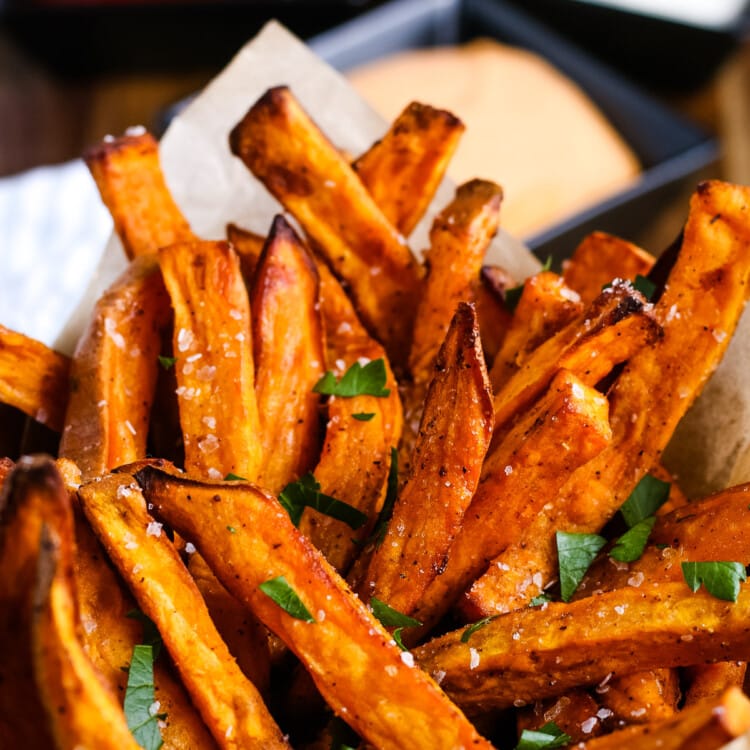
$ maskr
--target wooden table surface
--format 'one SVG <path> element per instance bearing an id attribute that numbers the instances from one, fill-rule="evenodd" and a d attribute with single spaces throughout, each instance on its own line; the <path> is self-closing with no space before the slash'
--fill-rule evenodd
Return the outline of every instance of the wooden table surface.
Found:
<path id="1" fill-rule="evenodd" d="M 108 133 L 120 133 L 131 124 L 142 124 L 152 128 L 165 107 L 202 87 L 217 71 L 213 69 L 194 69 L 188 72 L 112 73 L 67 79 L 56 75 L 23 50 L 0 28 L 0 176 L 16 173 L 38 165 L 62 162 L 78 156 L 87 145 L 95 142 Z M 711 175 L 750 185 L 750 45 L 749 41 L 729 58 L 705 87 L 689 95 L 661 98 L 669 105 L 689 116 L 717 134 L 722 145 L 721 165 Z M 635 228 L 630 239 L 655 252 L 669 243 L 679 231 L 685 216 L 688 193 L 666 207 L 649 226 Z"/>

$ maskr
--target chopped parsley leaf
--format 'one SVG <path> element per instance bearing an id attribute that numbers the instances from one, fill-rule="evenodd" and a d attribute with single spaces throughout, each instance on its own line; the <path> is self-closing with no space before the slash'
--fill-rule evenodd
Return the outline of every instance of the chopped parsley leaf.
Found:
<path id="1" fill-rule="evenodd" d="M 621 507 L 620 511 L 629 527 L 631 528 L 655 513 L 668 500 L 671 484 L 661 480 L 647 473 L 638 483 Z"/>
<path id="2" fill-rule="evenodd" d="M 128 673 L 128 678 L 123 707 L 128 727 L 137 743 L 145 750 L 159 750 L 163 743 L 159 723 L 158 704 L 155 698 L 155 691 L 153 671 L 153 649 L 151 645 L 135 645 Z"/>
<path id="3" fill-rule="evenodd" d="M 368 517 L 358 509 L 333 497 L 320 492 L 320 485 L 312 473 L 307 473 L 296 481 L 288 484 L 279 494 L 279 501 L 287 511 L 294 525 L 298 526 L 305 507 L 310 507 L 323 514 L 344 522 L 351 528 L 356 530 L 366 523 Z"/>
<path id="4" fill-rule="evenodd" d="M 363 366 L 358 362 L 353 363 L 341 377 L 338 381 L 332 371 L 327 371 L 323 377 L 313 387 L 314 392 L 322 394 L 349 398 L 361 395 L 371 395 L 377 397 L 387 397 L 390 393 L 390 389 L 384 387 L 387 379 L 385 364 L 383 357 L 371 361 Z"/>
<path id="5" fill-rule="evenodd" d="M 271 599 L 286 612 L 294 618 L 310 623 L 315 622 L 315 620 L 299 597 L 286 580 L 284 576 L 280 576 L 264 582 L 259 587 L 262 592 Z"/>
<path id="6" fill-rule="evenodd" d="M 609 556 L 618 561 L 623 562 L 632 562 L 638 560 L 642 555 L 654 524 L 656 520 L 656 516 L 650 516 L 637 523 L 618 539 L 613 548 L 609 551 Z"/>
<path id="7" fill-rule="evenodd" d="M 565 603 L 569 601 L 598 553 L 607 542 L 604 538 L 595 534 L 583 534 L 558 531 L 556 537 L 559 565 L 561 597 Z"/>
<path id="8" fill-rule="evenodd" d="M 715 562 L 683 562 L 681 565 L 684 578 L 691 590 L 695 593 L 703 582 L 707 591 L 715 597 L 727 601 L 735 602 L 739 594 L 740 582 L 747 579 L 746 569 L 740 562 L 713 561 Z"/>

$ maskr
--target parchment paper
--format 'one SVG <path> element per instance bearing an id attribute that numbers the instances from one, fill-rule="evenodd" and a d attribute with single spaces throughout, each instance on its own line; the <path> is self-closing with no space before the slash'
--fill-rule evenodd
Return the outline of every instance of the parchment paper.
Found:
<path id="1" fill-rule="evenodd" d="M 357 94 L 340 74 L 320 59 L 303 43 L 278 23 L 271 21 L 244 47 L 229 64 L 171 124 L 161 141 L 160 152 L 162 165 L 169 188 L 196 233 L 207 239 L 225 238 L 226 223 L 232 222 L 261 234 L 267 234 L 273 215 L 283 209 L 228 149 L 228 133 L 259 97 L 271 86 L 288 85 L 321 129 L 336 146 L 354 155 L 362 153 L 387 130 L 387 123 Z M 93 302 L 124 268 L 123 252 L 116 238 L 112 238 L 80 306 L 56 343 L 59 350 L 71 352 L 89 315 Z M 516 278 L 523 279 L 538 270 L 540 264 L 521 242 L 501 230 L 488 252 L 488 262 L 502 265 Z M 409 239 L 410 246 L 418 254 L 427 247 L 427 233 L 435 214 L 452 199 L 455 186 L 445 179 L 425 217 Z"/>

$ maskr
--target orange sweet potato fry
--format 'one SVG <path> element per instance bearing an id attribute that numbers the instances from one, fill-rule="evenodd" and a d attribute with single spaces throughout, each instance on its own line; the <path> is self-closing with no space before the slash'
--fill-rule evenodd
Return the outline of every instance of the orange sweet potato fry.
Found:
<path id="1" fill-rule="evenodd" d="M 368 537 L 383 502 L 391 459 L 390 452 L 398 443 L 402 428 L 402 411 L 398 386 L 383 349 L 364 329 L 342 287 L 324 264 L 319 263 L 321 310 L 325 330 L 326 352 L 326 367 L 339 377 L 354 363 L 361 360 L 373 361 L 381 358 L 385 361 L 387 397 L 360 395 L 349 398 L 334 398 L 329 400 L 325 438 L 320 457 L 313 473 L 323 493 L 350 504 L 366 515 L 370 521 L 358 530 L 353 530 L 344 522 L 322 514 L 310 507 L 305 508 L 299 528 L 325 556 L 340 573 L 346 573 L 360 548 L 357 543 Z M 373 414 L 370 419 L 362 420 L 353 416 Z"/>
<path id="2" fill-rule="evenodd" d="M 32 620 L 33 663 L 35 677 L 57 747 L 62 749 L 86 747 L 95 747 L 104 750 L 136 750 L 139 746 L 129 729 L 118 696 L 102 679 L 83 647 L 78 610 L 77 590 L 74 572 L 74 549 L 72 513 L 67 493 L 59 477 L 53 480 L 54 466 L 48 460 L 46 484 L 56 483 L 55 492 L 65 512 L 64 517 L 51 518 L 47 516 L 42 519 Z"/>
<path id="3" fill-rule="evenodd" d="M 71 368 L 71 390 L 60 447 L 60 455 L 76 462 L 86 478 L 98 476 L 113 467 L 145 457 L 150 414 L 158 373 L 158 358 L 161 347 L 161 335 L 169 320 L 169 303 L 154 256 L 142 256 L 134 262 L 97 303 L 92 321 L 76 349 Z"/>
<path id="4" fill-rule="evenodd" d="M 184 217 L 175 203 L 166 184 L 159 162 L 158 144 L 149 133 L 127 135 L 111 140 L 105 140 L 85 153 L 84 158 L 95 180 L 103 201 L 113 217 L 115 228 L 129 257 L 156 252 L 160 247 L 179 242 L 188 242 L 196 239 Z"/>
<path id="5" fill-rule="evenodd" d="M 604 722 L 609 718 L 606 711 L 602 713 L 598 704 L 586 690 L 578 688 L 569 691 L 563 696 L 535 702 L 533 706 L 521 709 L 517 712 L 517 725 L 519 734 L 525 729 L 536 730 L 550 722 L 554 722 L 560 730 L 571 737 L 572 742 L 577 742 L 595 737 L 602 732 Z"/>
<path id="6" fill-rule="evenodd" d="M 473 301 L 484 254 L 499 225 L 499 213 L 502 196 L 502 189 L 491 181 L 473 180 L 458 187 L 453 201 L 436 217 L 430 232 L 430 246 L 424 259 L 429 272 L 424 280 L 414 325 L 413 337 L 409 360 L 410 372 L 417 383 L 428 383 L 432 377 L 434 361 L 445 337 L 458 303 Z"/>
<path id="7" fill-rule="evenodd" d="M 483 266 L 480 273 L 480 283 L 477 289 L 477 297 L 476 301 L 480 332 L 485 356 L 488 363 L 492 363 L 501 347 L 513 316 L 504 302 L 504 291 L 517 285 L 510 275 L 501 268 L 496 266 Z"/>
<path id="8" fill-rule="evenodd" d="M 443 674 L 441 685 L 460 707 L 471 713 L 525 703 L 555 695 L 577 686 L 599 684 L 607 675 L 665 667 L 685 666 L 725 659 L 728 654 L 744 660 L 750 655 L 750 641 L 747 637 L 750 614 L 750 584 L 741 585 L 737 602 L 721 601 L 701 589 L 694 594 L 684 581 L 625 588 L 569 603 L 551 603 L 539 608 L 525 608 L 498 616 L 462 641 L 465 629 L 454 631 L 413 651 L 418 662 L 429 674 Z"/>
<path id="9" fill-rule="evenodd" d="M 503 428 L 538 396 L 548 384 L 553 374 L 562 368 L 569 370 L 589 385 L 593 386 L 612 370 L 614 365 L 627 359 L 659 335 L 659 329 L 640 294 L 628 286 L 617 286 L 602 294 L 582 315 L 536 349 L 526 359 L 517 373 L 510 378 L 496 394 L 494 403 L 496 440 L 503 434 Z"/>
<path id="10" fill-rule="evenodd" d="M 630 674 L 624 674 L 609 681 L 603 690 L 596 695 L 603 707 L 611 711 L 613 721 L 631 724 L 643 724 L 668 718 L 676 714 L 681 696 L 678 671 L 671 669 L 656 669 Z"/>
<path id="11" fill-rule="evenodd" d="M 68 376 L 70 365 L 69 358 L 49 348 L 40 342 L 4 327 L 0 325 L 0 402 L 14 407 L 58 432 L 62 430 L 65 410 L 68 398 Z"/>
<path id="12" fill-rule="evenodd" d="M 197 242 L 173 245 L 161 249 L 159 255 L 160 268 L 174 309 L 173 350 L 178 387 L 177 392 L 185 450 L 185 464 L 187 471 L 203 477 L 222 478 L 229 473 L 250 479 L 257 479 L 263 460 L 260 438 L 260 425 L 254 388 L 254 373 L 248 296 L 240 272 L 237 256 L 226 242 Z"/>
<path id="13" fill-rule="evenodd" d="M 230 134 L 230 148 L 266 186 L 269 191 L 292 213 L 323 253 L 335 272 L 349 284 L 356 305 L 365 323 L 385 345 L 393 362 L 406 362 L 418 290 L 419 270 L 411 253 L 382 213 L 346 160 L 327 140 L 305 113 L 286 87 L 268 89 Z"/>
<path id="14" fill-rule="evenodd" d="M 747 669 L 747 662 L 727 661 L 712 664 L 686 668 L 685 675 L 689 686 L 685 696 L 685 708 L 711 699 L 716 699 L 728 689 L 732 687 L 742 688 Z"/>
<path id="15" fill-rule="evenodd" d="M 634 244 L 618 237 L 601 232 L 592 232 L 576 248 L 571 258 L 563 262 L 563 278 L 566 284 L 580 294 L 583 304 L 588 304 L 600 294 L 602 287 L 617 278 L 634 281 L 637 275 L 647 276 L 655 261 L 654 257 Z"/>
<path id="16" fill-rule="evenodd" d="M 318 275 L 312 258 L 291 227 L 282 216 L 277 215 L 259 261 L 250 298 L 252 314 L 252 334 L 256 372 L 255 390 L 260 422 L 263 462 L 257 481 L 274 494 L 311 469 L 319 451 L 319 397 L 312 389 L 324 373 L 324 354 L 318 296 Z"/>
<path id="17" fill-rule="evenodd" d="M 502 345 L 495 358 L 490 374 L 493 389 L 496 393 L 519 368 L 520 365 L 534 349 L 578 317 L 583 310 L 583 306 L 577 294 L 563 280 L 559 275 L 548 271 L 543 271 L 526 280 Z"/>
<path id="18" fill-rule="evenodd" d="M 635 750 L 718 750 L 734 739 L 746 733 L 750 727 L 750 701 L 737 686 L 727 690 L 715 697 L 701 701 L 681 711 L 672 718 L 648 724 L 629 727 L 605 736 L 594 739 L 581 746 L 586 750 L 618 750 L 625 747 Z"/>
<path id="19" fill-rule="evenodd" d="M 255 274 L 255 271 L 266 241 L 265 237 L 240 227 L 234 224 L 227 224 L 227 238 L 239 257 L 243 276 L 249 286 Z"/>
<path id="20" fill-rule="evenodd" d="M 431 202 L 464 130 L 464 125 L 450 112 L 413 102 L 397 117 L 386 134 L 351 165 L 388 221 L 404 236 L 408 236 L 417 224 Z"/>
<path id="21" fill-rule="evenodd" d="M 278 634 L 307 667 L 326 700 L 362 737 L 380 748 L 423 749 L 438 747 L 490 747 L 422 670 L 414 669 L 367 609 L 295 527 L 276 500 L 250 484 L 205 484 L 152 467 L 143 467 L 135 475 L 158 514 L 184 536 L 193 542 L 225 586 L 255 612 L 272 631 Z M 309 618 L 299 611 L 294 616 L 258 587 L 281 576 L 309 613 Z M 367 675 L 365 690 L 360 678 Z"/>
<path id="22" fill-rule="evenodd" d="M 256 688 L 242 673 L 216 630 L 200 593 L 172 544 L 147 512 L 141 491 L 129 475 L 121 474 L 108 476 L 80 488 L 79 493 L 84 512 L 107 552 L 135 596 L 142 610 L 156 625 L 190 695 L 220 747 L 235 748 L 257 745 L 266 748 L 288 747 Z"/>
<path id="23" fill-rule="evenodd" d="M 526 413 L 485 461 L 477 491 L 464 517 L 462 526 L 450 548 L 448 561 L 443 573 L 435 578 L 427 590 L 414 616 L 423 622 L 431 623 L 447 609 L 468 584 L 484 571 L 493 559 L 515 540 L 537 514 L 545 512 L 550 498 L 555 496 L 571 471 L 602 451 L 609 441 L 611 433 L 607 417 L 607 403 L 603 396 L 566 371 L 561 371 L 554 379 L 547 393 Z"/>
<path id="24" fill-rule="evenodd" d="M 433 380 L 428 393 L 410 474 L 396 501 L 387 532 L 373 553 L 364 580 L 359 589 L 365 598 L 375 597 L 402 613 L 413 613 L 427 585 L 445 568 L 451 545 L 462 525 L 462 520 L 476 490 L 484 457 L 489 445 L 493 422 L 492 401 L 473 307 L 465 303 L 460 303 L 438 356 Z"/>

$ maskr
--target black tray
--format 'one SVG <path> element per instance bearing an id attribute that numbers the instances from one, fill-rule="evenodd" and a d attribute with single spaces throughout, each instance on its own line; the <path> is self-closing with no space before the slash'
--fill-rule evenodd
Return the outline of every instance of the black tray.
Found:
<path id="1" fill-rule="evenodd" d="M 556 262 L 568 257 L 579 240 L 590 231 L 601 230 L 631 238 L 674 197 L 696 182 L 718 158 L 718 145 L 714 138 L 664 107 L 622 77 L 521 11 L 500 0 L 396 0 L 309 40 L 313 49 L 336 68 L 345 70 L 382 56 L 405 49 L 457 43 L 482 35 L 523 47 L 542 55 L 581 86 L 625 139 L 639 158 L 644 171 L 632 186 L 532 236 L 523 238 L 541 259 L 551 255 Z"/>

